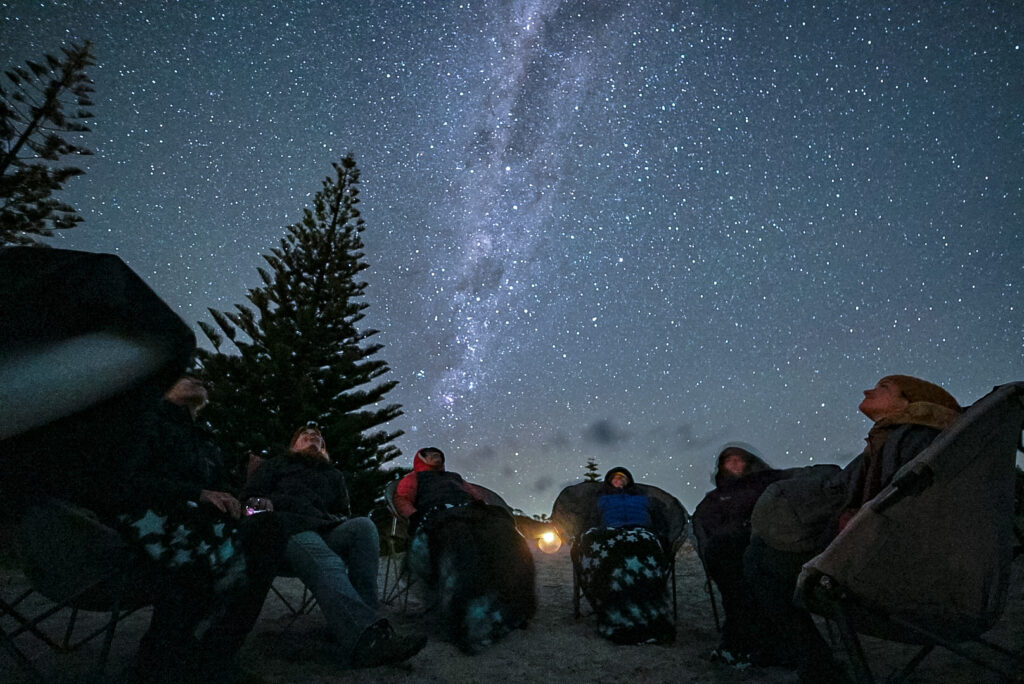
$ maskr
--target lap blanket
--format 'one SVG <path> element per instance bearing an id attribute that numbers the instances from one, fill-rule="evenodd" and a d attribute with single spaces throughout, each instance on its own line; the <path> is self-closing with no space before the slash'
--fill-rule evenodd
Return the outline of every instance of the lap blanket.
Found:
<path id="1" fill-rule="evenodd" d="M 597 616 L 599 634 L 617 643 L 670 642 L 675 639 L 675 633 L 668 582 L 670 570 L 662 544 L 655 534 L 645 528 L 591 528 L 580 539 L 578 569 L 582 590 Z"/>
<path id="2" fill-rule="evenodd" d="M 237 527 L 228 521 L 219 519 L 197 508 L 184 506 L 161 512 L 148 510 L 141 514 L 126 514 L 119 517 L 115 524 L 123 536 L 131 543 L 139 547 L 164 571 L 189 586 L 209 587 L 215 595 L 225 594 L 243 586 L 247 583 L 245 558 L 238 548 Z"/>
<path id="3" fill-rule="evenodd" d="M 474 503 L 436 510 L 426 517 L 410 543 L 409 562 L 414 572 L 436 591 L 443 625 L 452 641 L 465 652 L 474 653 L 516 628 L 524 628 L 536 611 L 535 570 L 532 555 L 509 514 L 501 508 Z"/>

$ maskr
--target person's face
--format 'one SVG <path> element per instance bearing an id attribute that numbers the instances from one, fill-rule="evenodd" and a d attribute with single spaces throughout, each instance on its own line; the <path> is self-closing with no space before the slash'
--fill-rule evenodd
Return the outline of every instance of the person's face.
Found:
<path id="1" fill-rule="evenodd" d="M 859 406 L 859 410 L 870 419 L 877 422 L 883 418 L 893 415 L 909 405 L 909 401 L 903 396 L 896 385 L 888 381 L 882 380 L 874 388 L 864 391 L 864 398 Z"/>
<path id="2" fill-rule="evenodd" d="M 731 453 L 726 455 L 721 467 L 723 471 L 733 477 L 738 477 L 743 475 L 747 466 L 747 461 L 742 455 L 735 453 Z"/>
<path id="3" fill-rule="evenodd" d="M 203 406 L 207 401 L 208 397 L 206 389 L 199 379 L 187 376 L 178 380 L 164 396 L 170 402 L 197 410 Z"/>
<path id="4" fill-rule="evenodd" d="M 611 480 L 611 485 L 615 488 L 621 489 L 627 486 L 628 482 L 626 475 L 620 472 L 613 473 Z"/>
<path id="5" fill-rule="evenodd" d="M 300 452 L 313 451 L 321 454 L 325 448 L 323 437 L 318 430 L 311 428 L 302 431 L 297 438 L 292 447 L 292 452 Z"/>
<path id="6" fill-rule="evenodd" d="M 432 468 L 437 468 L 443 465 L 444 461 L 443 456 L 436 452 L 430 451 L 432 452 L 426 452 L 421 454 L 421 458 L 424 462 L 426 464 Z"/>

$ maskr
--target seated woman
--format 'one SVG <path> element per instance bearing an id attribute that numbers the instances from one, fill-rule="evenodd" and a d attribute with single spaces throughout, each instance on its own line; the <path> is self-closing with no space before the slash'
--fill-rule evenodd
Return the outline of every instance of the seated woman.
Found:
<path id="1" fill-rule="evenodd" d="M 513 629 L 525 627 L 536 611 L 535 572 L 532 556 L 509 511 L 501 506 L 487 505 L 485 491 L 464 481 L 460 475 L 445 470 L 443 452 L 435 448 L 425 448 L 415 452 L 414 471 L 403 478 L 395 489 L 394 504 L 397 512 L 409 520 L 412 533 L 408 558 L 414 573 L 437 591 L 442 623 L 450 638 L 463 652 L 472 653 L 500 638 Z"/>
<path id="2" fill-rule="evenodd" d="M 635 484 L 632 475 L 626 468 L 617 467 L 608 471 L 604 480 L 604 488 L 578 545 L 578 568 L 582 590 L 597 615 L 599 634 L 617 643 L 672 642 L 675 638 L 669 587 L 671 546 L 663 540 L 666 523 L 657 502 L 644 494 Z"/>
<path id="3" fill-rule="evenodd" d="M 744 573 L 765 623 L 763 638 L 773 640 L 774 651 L 782 658 L 796 661 L 801 682 L 822 682 L 841 681 L 842 673 L 827 644 L 818 632 L 809 613 L 793 605 L 792 598 L 802 564 L 823 550 L 857 511 L 886 487 L 898 469 L 913 459 L 958 418 L 962 410 L 955 398 L 938 385 L 908 375 L 890 375 L 882 378 L 874 388 L 865 391 L 858 409 L 874 423 L 868 434 L 864 451 L 840 472 L 827 474 L 823 482 L 816 483 L 805 477 L 794 477 L 772 484 L 760 498 L 752 514 L 752 538 L 744 557 Z M 771 524 L 798 506 L 800 512 L 797 523 L 808 528 L 806 536 L 794 535 L 790 524 L 785 540 L 772 532 L 782 527 Z M 807 539 L 806 545 L 795 545 L 792 539 Z"/>
<path id="4" fill-rule="evenodd" d="M 315 426 L 308 425 L 298 429 L 293 435 L 286 455 L 264 460 L 252 474 L 246 486 L 244 496 L 269 499 L 288 536 L 284 554 L 286 564 L 313 593 L 344 658 L 354 667 L 368 667 L 405 661 L 425 646 L 426 637 L 397 635 L 386 620 L 377 618 L 377 584 L 379 553 L 379 537 L 375 526 L 367 517 L 350 517 L 348 493 L 343 474 L 331 464 L 322 435 Z"/>
<path id="5" fill-rule="evenodd" d="M 762 651 L 757 639 L 759 631 L 753 599 L 743 580 L 742 557 L 750 539 L 750 518 L 756 501 L 771 483 L 788 475 L 787 471 L 773 469 L 745 445 L 729 444 L 718 455 L 712 480 L 717 488 L 707 493 L 694 512 L 692 522 L 699 555 L 707 573 L 719 589 L 725 614 L 721 642 L 712 656 L 733 665 L 760 661 Z"/>

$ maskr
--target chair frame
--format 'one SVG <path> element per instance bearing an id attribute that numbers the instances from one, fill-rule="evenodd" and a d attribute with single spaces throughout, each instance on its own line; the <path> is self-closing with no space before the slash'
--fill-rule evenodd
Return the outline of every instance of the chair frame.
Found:
<path id="1" fill-rule="evenodd" d="M 405 524 L 405 518 L 400 515 L 394 505 L 394 496 L 399 480 L 391 480 L 386 486 L 384 493 L 385 504 L 392 518 L 389 532 L 384 538 L 387 554 L 385 564 L 385 574 L 380 594 L 381 603 L 392 606 L 401 597 L 403 614 L 408 610 L 409 593 L 415 581 L 407 561 L 407 551 L 399 551 L 398 546 L 403 541 L 408 545 L 410 540 L 407 534 L 399 534 L 400 525 Z"/>
<path id="2" fill-rule="evenodd" d="M 16 626 L 9 628 L 0 625 L 0 641 L 22 669 L 38 681 L 45 681 L 45 677 L 14 640 L 27 633 L 44 644 L 56 655 L 75 652 L 102 634 L 103 642 L 88 676 L 90 680 L 99 680 L 105 671 L 117 626 L 126 617 L 152 604 L 147 599 L 131 598 L 128 588 L 131 580 L 138 575 L 144 561 L 140 559 L 138 566 L 128 565 L 99 576 L 92 582 L 61 598 L 55 598 L 34 587 L 30 578 L 28 587 L 9 600 L 0 597 L 0 619 L 9 618 Z M 79 611 L 102 613 L 105 617 L 99 626 L 76 636 Z M 52 619 L 56 620 L 63 611 L 68 611 L 62 637 L 55 639 L 42 626 Z M 35 595 L 52 605 L 33 615 L 26 614 L 25 603 Z M 112 597 L 106 605 L 99 607 L 91 597 L 100 590 Z M 58 506 L 66 510 L 74 509 L 56 500 Z M 99 528 L 106 527 L 97 521 L 93 523 Z"/>

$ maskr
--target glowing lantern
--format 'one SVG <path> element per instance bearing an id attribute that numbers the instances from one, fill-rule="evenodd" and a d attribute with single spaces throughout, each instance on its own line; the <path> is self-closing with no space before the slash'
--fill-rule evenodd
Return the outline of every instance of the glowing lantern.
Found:
<path id="1" fill-rule="evenodd" d="M 537 538 L 537 544 L 539 549 L 545 553 L 555 553 L 561 548 L 561 540 L 557 534 L 553 531 L 545 532 Z"/>

